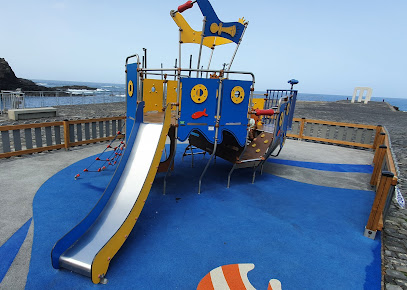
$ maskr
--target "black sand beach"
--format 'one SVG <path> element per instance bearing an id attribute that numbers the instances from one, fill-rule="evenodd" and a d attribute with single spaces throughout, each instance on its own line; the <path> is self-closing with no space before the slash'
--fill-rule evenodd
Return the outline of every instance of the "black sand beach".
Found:
<path id="1" fill-rule="evenodd" d="M 406 177 L 407 173 L 407 165 L 406 161 L 407 157 L 407 113 L 397 111 L 387 103 L 377 102 L 369 102 L 368 104 L 358 103 L 351 104 L 350 101 L 328 102 L 309 102 L 299 101 L 296 106 L 295 117 L 302 118 L 332 121 L 385 126 L 389 132 L 393 150 L 397 160 L 396 162 L 399 168 L 400 172 L 398 176 L 399 180 L 399 187 L 405 198 L 407 185 Z M 400 209 L 393 203 L 386 221 L 383 233 L 383 268 L 385 274 L 383 282 L 387 289 L 393 289 L 391 285 L 397 285 L 407 290 L 407 209 Z M 58 118 L 29 120 L 28 123 L 70 119 L 81 119 L 125 115 L 125 103 L 108 103 L 106 104 L 98 104 L 67 106 L 58 106 Z M 22 124 L 27 122 L 26 120 L 22 121 L 12 121 L 7 119 L 7 114 L 0 116 L 0 125 Z"/>

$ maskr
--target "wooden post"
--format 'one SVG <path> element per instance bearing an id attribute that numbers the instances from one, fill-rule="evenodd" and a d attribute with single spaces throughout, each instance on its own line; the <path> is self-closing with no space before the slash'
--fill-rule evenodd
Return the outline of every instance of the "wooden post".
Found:
<path id="1" fill-rule="evenodd" d="M 375 154 L 374 159 L 376 159 L 376 161 L 374 164 L 374 169 L 371 178 L 370 183 L 372 186 L 377 185 L 377 181 L 379 177 L 379 175 L 383 166 L 383 163 L 385 155 L 387 150 L 387 146 L 383 145 L 380 145 Z"/>
<path id="2" fill-rule="evenodd" d="M 65 150 L 68 150 L 70 146 L 70 135 L 69 126 L 69 122 L 68 120 L 64 120 L 63 122 L 64 132 L 64 140 Z"/>
<path id="3" fill-rule="evenodd" d="M 378 136 L 377 140 L 374 141 L 377 141 L 376 148 L 382 146 L 380 145 L 384 145 L 386 136 L 387 135 L 383 132 L 381 132 Z M 376 153 L 373 160 L 373 164 L 376 164 L 377 160 L 376 159 Z"/>
<path id="4" fill-rule="evenodd" d="M 367 224 L 365 230 L 365 236 L 375 239 L 375 234 L 378 229 L 380 219 L 386 202 L 387 196 L 392 186 L 394 174 L 388 171 L 383 171 L 381 175 L 380 181 L 377 189 L 375 198 Z"/>
<path id="5" fill-rule="evenodd" d="M 299 138 L 301 141 L 303 137 L 303 133 L 305 125 L 305 120 L 307 119 L 303 118 L 302 118 L 300 122 Z"/>
<path id="6" fill-rule="evenodd" d="M 376 133 L 375 138 L 373 144 L 373 148 L 375 151 L 377 147 L 383 144 L 384 143 L 380 143 L 378 139 L 380 134 L 382 131 L 383 130 L 382 125 L 378 125 L 376 128 Z"/>

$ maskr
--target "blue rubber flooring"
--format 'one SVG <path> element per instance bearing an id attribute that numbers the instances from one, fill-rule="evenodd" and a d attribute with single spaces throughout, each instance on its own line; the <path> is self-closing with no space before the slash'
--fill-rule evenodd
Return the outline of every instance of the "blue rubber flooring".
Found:
<path id="1" fill-rule="evenodd" d="M 32 219 L 30 218 L 27 222 L 10 237 L 0 248 L 0 283 L 1 283 L 11 265 L 18 253 L 27 235 Z"/>
<path id="2" fill-rule="evenodd" d="M 268 174 L 258 175 L 255 184 L 251 184 L 251 169 L 236 170 L 232 178 L 231 188 L 226 189 L 227 175 L 232 165 L 220 159 L 210 166 L 204 180 L 201 195 L 197 194 L 198 179 L 208 158 L 196 157 L 194 169 L 190 165 L 190 157 L 181 162 L 184 146 L 180 145 L 176 157 L 175 168 L 167 182 L 167 195 L 162 194 L 164 173 L 158 173 L 146 204 L 136 225 L 128 239 L 112 261 L 106 276 L 109 280 L 107 285 L 94 285 L 89 278 L 68 271 L 52 269 L 50 255 L 54 243 L 80 222 L 95 205 L 114 172 L 112 168 L 99 172 L 83 173 L 77 181 L 73 177 L 90 164 L 95 157 L 87 158 L 64 169 L 45 182 L 35 196 L 33 205 L 34 219 L 34 240 L 26 289 L 83 289 L 101 287 L 115 289 L 195 289 L 203 277 L 214 268 L 227 264 L 252 263 L 256 266 L 248 275 L 249 280 L 256 289 L 266 289 L 269 279 L 279 279 L 283 289 L 380 289 L 381 274 L 380 239 L 371 240 L 363 236 L 364 227 L 367 221 L 374 196 L 374 192 L 325 187 L 300 183 Z"/>

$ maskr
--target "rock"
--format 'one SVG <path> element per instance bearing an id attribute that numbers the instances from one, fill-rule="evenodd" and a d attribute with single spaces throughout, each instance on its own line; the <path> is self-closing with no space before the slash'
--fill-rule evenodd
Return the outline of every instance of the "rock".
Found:
<path id="1" fill-rule="evenodd" d="M 87 87 L 89 86 L 77 85 L 72 85 L 70 86 L 54 87 L 53 88 L 53 89 L 60 90 L 66 90 L 70 89 L 81 90 L 95 90 L 98 88 Z"/>
<path id="2" fill-rule="evenodd" d="M 12 69 L 8 63 L 4 58 L 0 58 L 0 90 L 15 90 L 20 87 L 24 91 L 46 91 L 50 89 L 43 86 L 36 85 L 33 81 L 16 77 L 16 76 Z"/>
<path id="3" fill-rule="evenodd" d="M 386 272 L 386 276 L 388 276 L 392 278 L 403 280 L 407 280 L 407 278 L 402 272 L 395 270 L 387 269 Z"/>
<path id="4" fill-rule="evenodd" d="M 403 290 L 400 286 L 396 285 L 388 284 L 386 284 L 386 288 L 384 289 L 389 290 Z"/>
<path id="5" fill-rule="evenodd" d="M 403 280 L 396 279 L 395 282 L 404 289 L 407 289 L 407 281 Z"/>
<path id="6" fill-rule="evenodd" d="M 396 270 L 407 274 L 407 267 L 403 266 L 396 266 Z"/>
<path id="7" fill-rule="evenodd" d="M 35 84 L 33 81 L 21 78 L 16 77 L 14 72 L 8 63 L 4 58 L 0 58 L 0 90 L 15 90 L 20 88 L 24 91 L 65 91 L 69 89 L 84 90 L 96 90 L 96 88 L 89 87 L 80 85 L 64 86 L 60 87 L 46 87 Z"/>

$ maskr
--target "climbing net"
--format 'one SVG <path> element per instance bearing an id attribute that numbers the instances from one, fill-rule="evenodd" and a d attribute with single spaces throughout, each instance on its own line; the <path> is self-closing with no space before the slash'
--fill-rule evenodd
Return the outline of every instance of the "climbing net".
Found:
<path id="1" fill-rule="evenodd" d="M 122 132 L 118 131 L 114 137 L 102 152 L 83 170 L 84 173 L 91 172 L 100 172 L 106 170 L 109 166 L 113 167 L 118 163 L 119 159 L 123 154 L 126 145 L 124 141 L 119 139 L 120 136 L 122 136 Z M 75 180 L 82 176 L 79 173 L 74 176 Z"/>

